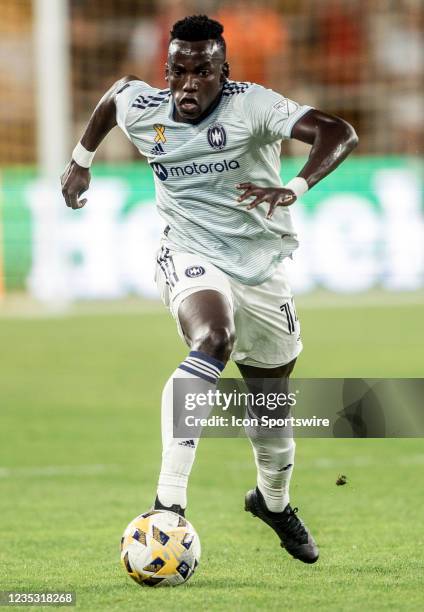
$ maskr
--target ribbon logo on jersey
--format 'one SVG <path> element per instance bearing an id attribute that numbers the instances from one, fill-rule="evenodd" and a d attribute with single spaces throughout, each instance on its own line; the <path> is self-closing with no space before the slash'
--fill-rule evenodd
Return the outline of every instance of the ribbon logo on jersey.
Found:
<path id="1" fill-rule="evenodd" d="M 222 150 L 225 146 L 227 141 L 227 137 L 226 132 L 223 126 L 218 123 L 216 123 L 209 127 L 207 134 L 208 144 L 215 150 Z"/>
<path id="2" fill-rule="evenodd" d="M 155 124 L 153 127 L 156 133 L 154 140 L 155 143 L 166 143 L 165 128 L 165 126 L 160 124 Z"/>

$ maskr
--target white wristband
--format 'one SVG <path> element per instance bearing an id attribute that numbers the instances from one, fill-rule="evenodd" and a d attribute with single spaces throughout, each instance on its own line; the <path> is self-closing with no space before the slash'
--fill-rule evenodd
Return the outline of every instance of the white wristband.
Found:
<path id="1" fill-rule="evenodd" d="M 298 198 L 305 194 L 309 189 L 307 181 L 301 177 L 297 176 L 292 179 L 286 184 L 284 186 L 285 189 L 289 189 L 294 192 L 297 198 Z"/>
<path id="2" fill-rule="evenodd" d="M 79 142 L 74 149 L 72 153 L 72 159 L 80 166 L 84 168 L 89 168 L 95 155 L 95 152 L 89 151 Z"/>

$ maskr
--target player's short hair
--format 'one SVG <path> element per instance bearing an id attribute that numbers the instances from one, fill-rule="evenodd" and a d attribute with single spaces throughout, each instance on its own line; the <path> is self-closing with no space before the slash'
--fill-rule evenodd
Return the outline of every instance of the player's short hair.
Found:
<path id="1" fill-rule="evenodd" d="M 209 18 L 205 15 L 192 15 L 178 21 L 174 24 L 170 33 L 170 41 L 177 39 L 190 42 L 194 42 L 208 40 L 216 40 L 222 49 L 225 57 L 226 51 L 226 44 L 222 35 L 224 30 L 223 25 L 217 21 Z"/>

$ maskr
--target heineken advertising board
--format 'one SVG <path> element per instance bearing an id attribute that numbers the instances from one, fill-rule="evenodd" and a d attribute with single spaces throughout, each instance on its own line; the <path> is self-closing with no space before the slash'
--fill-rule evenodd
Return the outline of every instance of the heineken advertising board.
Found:
<path id="1" fill-rule="evenodd" d="M 154 206 L 154 188 L 151 170 L 144 162 L 121 166 L 95 165 L 86 207 L 76 212 L 65 207 L 59 184 L 47 185 L 39 179 L 34 171 L 23 169 L 3 171 L 1 175 L 1 230 L 1 261 L 4 290 L 9 291 L 26 289 L 40 300 L 109 299 L 131 295 L 157 296 L 153 279 L 155 255 L 164 225 Z M 419 289 L 424 286 L 424 226 L 422 169 L 419 160 L 398 158 L 358 158 L 349 160 L 307 194 L 291 208 L 301 244 L 289 265 L 294 290 L 298 293 L 323 288 L 338 292 L 358 292 L 377 287 L 395 291 Z M 295 176 L 304 163 L 304 159 L 290 159 L 283 162 L 282 175 L 286 181 Z"/>

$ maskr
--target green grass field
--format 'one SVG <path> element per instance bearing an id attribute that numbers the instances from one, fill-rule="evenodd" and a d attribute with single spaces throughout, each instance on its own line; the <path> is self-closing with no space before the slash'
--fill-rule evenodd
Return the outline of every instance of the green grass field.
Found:
<path id="1" fill-rule="evenodd" d="M 75 590 L 80 610 L 396 610 L 422 610 L 424 604 L 423 571 L 423 491 L 424 445 L 421 439 L 395 440 L 299 440 L 291 497 L 315 535 L 321 550 L 320 562 L 308 567 L 288 557 L 270 530 L 243 511 L 244 492 L 255 484 L 255 470 L 247 440 L 202 440 L 191 481 L 189 517 L 199 532 L 203 548 L 200 568 L 188 585 L 175 589 L 142 589 L 126 577 L 119 563 L 119 539 L 127 522 L 152 504 L 160 461 L 159 401 L 162 385 L 186 351 L 175 331 L 173 321 L 163 309 L 120 314 L 77 314 L 42 318 L 0 318 L 0 538 L 0 590 Z M 407 304 L 304 308 L 299 302 L 305 348 L 296 370 L 297 376 L 420 377 L 424 376 L 422 305 Z M 336 477 L 343 472 L 349 478 L 346 487 L 335 486 Z M 231 365 L 225 375 L 236 374 Z"/>

